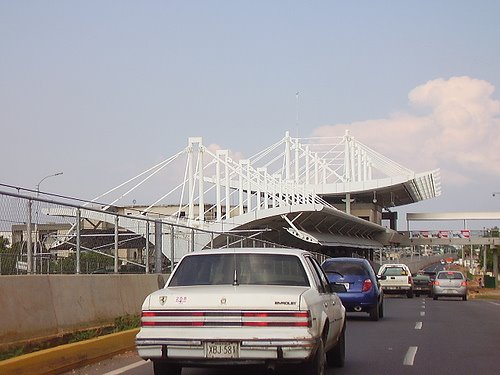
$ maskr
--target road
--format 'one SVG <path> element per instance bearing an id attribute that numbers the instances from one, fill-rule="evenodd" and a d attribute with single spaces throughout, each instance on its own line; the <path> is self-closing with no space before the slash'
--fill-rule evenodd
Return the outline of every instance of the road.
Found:
<path id="1" fill-rule="evenodd" d="M 351 375 L 380 374 L 454 374 L 488 374 L 497 373 L 500 366 L 500 301 L 476 300 L 462 301 L 458 299 L 441 299 L 436 301 L 423 297 L 409 299 L 405 297 L 391 296 L 385 299 L 385 317 L 378 322 L 369 321 L 367 314 L 348 314 L 346 361 L 345 367 L 340 369 L 328 369 L 326 374 L 347 374 Z M 151 363 L 142 361 L 133 351 L 99 363 L 66 373 L 76 375 L 115 375 L 119 374 L 134 375 L 153 374 Z M 206 369 L 183 369 L 183 375 L 230 375 L 236 372 L 232 369 L 228 370 Z M 255 374 L 255 370 L 238 371 L 239 375 Z M 281 371 L 277 373 L 288 375 L 289 371 Z"/>

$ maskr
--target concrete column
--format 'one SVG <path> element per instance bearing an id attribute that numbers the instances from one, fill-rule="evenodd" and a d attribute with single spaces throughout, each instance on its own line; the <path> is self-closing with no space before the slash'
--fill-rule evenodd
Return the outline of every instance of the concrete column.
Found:
<path id="1" fill-rule="evenodd" d="M 345 199 L 346 208 L 345 211 L 348 214 L 352 213 L 351 212 L 351 202 L 352 202 L 350 193 L 347 193 Z"/>
<path id="2" fill-rule="evenodd" d="M 194 252 L 195 248 L 195 234 L 194 229 L 191 229 L 191 247 L 190 245 L 191 252 Z M 226 210 L 226 216 L 227 214 L 228 210 L 227 212 Z M 227 216 L 226 217 L 227 219 Z"/>

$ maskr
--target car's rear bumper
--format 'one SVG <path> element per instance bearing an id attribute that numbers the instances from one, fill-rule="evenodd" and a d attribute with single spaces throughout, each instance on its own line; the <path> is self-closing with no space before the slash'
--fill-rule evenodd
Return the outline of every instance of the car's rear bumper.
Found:
<path id="1" fill-rule="evenodd" d="M 437 286 L 434 286 L 433 291 L 433 295 L 436 296 L 441 296 L 445 297 L 447 296 L 451 297 L 456 296 L 458 297 L 467 295 L 467 288 L 465 287 L 453 288 L 449 288 Z"/>
<path id="2" fill-rule="evenodd" d="M 162 360 L 187 366 L 226 365 L 251 364 L 259 365 L 271 362 L 284 363 L 302 362 L 310 357 L 314 352 L 318 342 L 318 339 L 282 340 L 276 340 L 272 339 L 264 340 L 244 340 L 238 341 L 238 354 L 233 358 L 207 358 L 205 340 L 153 339 L 146 339 L 136 338 L 136 347 L 139 355 L 144 359 Z"/>
<path id="3" fill-rule="evenodd" d="M 413 289 L 412 286 L 382 286 L 382 291 L 383 289 L 384 293 L 393 294 L 405 294 Z"/>
<path id="4" fill-rule="evenodd" d="M 366 293 L 358 292 L 353 292 L 351 293 L 345 293 L 339 294 L 341 299 L 342 303 L 348 312 L 357 312 L 364 311 L 364 312 L 368 311 L 372 308 L 377 305 L 378 301 L 378 295 L 367 295 Z"/>
<path id="5" fill-rule="evenodd" d="M 416 286 L 416 284 L 413 288 L 413 291 L 417 293 L 431 293 L 431 288 L 427 286 Z"/>

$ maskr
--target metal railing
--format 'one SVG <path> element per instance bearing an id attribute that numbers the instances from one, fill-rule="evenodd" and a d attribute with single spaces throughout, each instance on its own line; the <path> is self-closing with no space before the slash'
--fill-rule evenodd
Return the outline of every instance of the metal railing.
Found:
<path id="1" fill-rule="evenodd" d="M 154 273 L 168 272 L 185 253 L 201 249 L 214 248 L 257 247 L 280 247 L 280 245 L 259 239 L 259 233 L 244 235 L 227 232 L 209 231 L 171 222 L 168 216 L 152 212 L 147 216 L 131 213 L 129 207 L 126 213 L 121 213 L 121 208 L 32 190 L 8 185 L 0 184 L 5 191 L 0 191 L 0 274 L 47 274 L 61 273 L 65 274 L 96 273 Z"/>

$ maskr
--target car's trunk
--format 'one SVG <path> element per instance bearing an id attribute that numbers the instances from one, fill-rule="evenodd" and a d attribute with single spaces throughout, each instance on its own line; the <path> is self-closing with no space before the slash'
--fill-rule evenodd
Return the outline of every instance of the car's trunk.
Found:
<path id="1" fill-rule="evenodd" d="M 257 310 L 300 310 L 300 296 L 308 289 L 307 287 L 285 286 L 264 286 L 238 285 L 234 286 L 230 285 L 217 285 L 201 286 L 176 287 L 171 287 L 166 290 L 160 290 L 151 295 L 149 309 L 189 309 L 196 310 L 200 309 L 207 310 L 219 309 L 226 310 L 244 310 L 248 309 Z"/>

